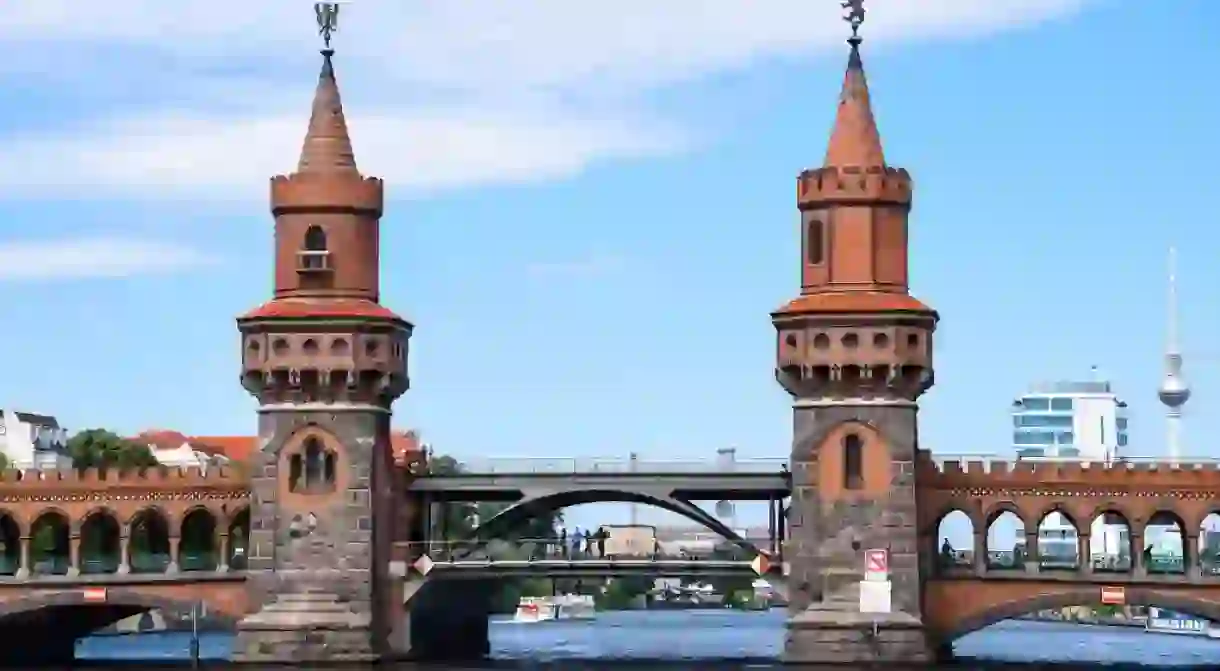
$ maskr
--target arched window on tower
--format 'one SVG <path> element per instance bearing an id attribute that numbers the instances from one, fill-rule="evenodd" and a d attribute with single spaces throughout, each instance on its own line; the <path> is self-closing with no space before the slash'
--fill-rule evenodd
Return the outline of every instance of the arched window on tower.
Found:
<path id="1" fill-rule="evenodd" d="M 822 220 L 818 219 L 813 219 L 808 222 L 806 226 L 805 249 L 806 247 L 806 263 L 809 265 L 819 265 L 825 262 L 825 245 L 824 241 L 825 233 L 825 228 Z"/>
<path id="2" fill-rule="evenodd" d="M 298 271 L 303 272 L 316 272 L 327 271 L 331 269 L 326 231 L 320 225 L 312 225 L 306 230 L 302 249 L 298 251 Z"/>
<path id="3" fill-rule="evenodd" d="M 314 437 L 309 437 L 304 442 L 302 448 L 290 456 L 289 491 L 296 493 L 316 494 L 334 491 L 336 478 L 336 455 L 324 447 L 321 441 Z"/>
<path id="4" fill-rule="evenodd" d="M 844 488 L 851 490 L 861 489 L 864 485 L 863 462 L 863 442 L 857 434 L 851 433 L 845 436 L 842 441 L 843 451 L 843 460 Z"/>

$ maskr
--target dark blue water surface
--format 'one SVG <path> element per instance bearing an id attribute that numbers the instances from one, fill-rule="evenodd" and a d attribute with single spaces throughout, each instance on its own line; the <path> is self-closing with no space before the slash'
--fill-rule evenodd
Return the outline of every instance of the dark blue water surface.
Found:
<path id="1" fill-rule="evenodd" d="M 738 668 L 764 669 L 772 665 L 758 661 L 778 657 L 782 649 L 786 614 L 779 610 L 763 612 L 707 610 L 703 611 L 644 611 L 599 613 L 594 621 L 566 621 L 524 625 L 501 619 L 493 620 L 490 633 L 494 659 L 503 660 L 527 660 L 532 664 L 578 659 L 590 661 L 583 668 L 619 660 L 752 660 L 752 664 L 739 663 Z M 1140 664 L 1152 667 L 1205 666 L 1220 668 L 1220 640 L 1192 636 L 1147 633 L 1140 629 L 1011 620 L 963 638 L 955 646 L 956 655 L 972 660 L 965 668 L 985 668 L 984 660 L 999 662 L 1063 662 L 1090 665 Z M 188 656 L 190 634 L 164 633 L 121 636 L 98 636 L 78 642 L 77 657 L 99 660 L 182 660 Z M 218 661 L 227 659 L 231 652 L 232 634 L 211 633 L 201 636 L 202 657 Z"/>

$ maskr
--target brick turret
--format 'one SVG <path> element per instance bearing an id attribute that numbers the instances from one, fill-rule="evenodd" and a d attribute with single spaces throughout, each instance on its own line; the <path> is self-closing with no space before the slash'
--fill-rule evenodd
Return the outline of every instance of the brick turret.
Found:
<path id="1" fill-rule="evenodd" d="M 392 603 L 393 583 L 388 574 L 397 517 L 393 499 L 393 459 L 390 426 L 391 404 L 408 389 L 407 354 L 412 325 L 379 303 L 379 222 L 383 209 L 383 181 L 362 176 L 357 167 L 332 62 L 333 51 L 325 50 L 309 123 L 296 172 L 271 179 L 271 209 L 275 219 L 274 299 L 237 319 L 242 339 L 242 385 L 259 400 L 259 450 L 253 459 L 250 552 L 252 602 L 262 608 L 239 624 L 234 659 L 250 662 L 306 662 L 375 660 L 388 654 L 390 629 L 401 614 L 401 603 Z"/>
<path id="2" fill-rule="evenodd" d="M 912 180 L 907 170 L 887 166 L 873 112 L 858 41 L 852 45 L 833 130 L 823 166 L 801 172 L 796 188 L 801 232 L 801 294 L 771 315 L 778 332 L 777 376 L 784 389 L 797 398 L 844 398 L 851 397 L 915 399 L 932 384 L 932 336 L 938 314 L 908 293 L 908 218 L 912 202 Z"/>
<path id="3" fill-rule="evenodd" d="M 922 622 L 915 479 L 918 398 L 932 383 L 932 337 L 938 314 L 908 293 L 908 216 L 913 198 L 910 174 L 887 165 L 873 112 L 858 37 L 854 35 L 835 121 L 823 166 L 800 173 L 797 189 L 801 236 L 801 293 L 771 315 L 778 334 L 776 379 L 794 399 L 794 435 L 791 458 L 794 491 L 789 515 L 790 541 L 784 546 L 791 589 L 789 632 L 785 650 L 786 661 L 801 663 L 917 662 L 930 656 Z M 888 549 L 892 613 L 860 613 L 860 593 L 866 549 Z M 860 3 L 849 3 L 855 28 L 864 14 Z"/>

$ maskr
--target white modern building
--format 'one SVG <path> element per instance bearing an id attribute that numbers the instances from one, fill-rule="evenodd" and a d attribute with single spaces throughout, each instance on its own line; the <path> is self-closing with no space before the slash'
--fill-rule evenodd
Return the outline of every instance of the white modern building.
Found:
<path id="1" fill-rule="evenodd" d="M 1101 462 L 1110 462 L 1118 459 L 1128 444 L 1128 421 L 1127 404 L 1114 393 L 1109 381 L 1066 381 L 1040 385 L 1012 402 L 1013 444 L 1018 458 L 1076 459 Z"/>
<path id="2" fill-rule="evenodd" d="M 55 417 L 48 415 L 3 409 L 0 413 L 0 450 L 4 455 L 10 468 L 24 470 L 69 468 L 73 462 L 67 452 L 68 431 L 60 426 Z"/>
<path id="3" fill-rule="evenodd" d="M 1012 402 L 1013 445 L 1019 460 L 1077 460 L 1108 463 L 1118 460 L 1128 444 L 1128 421 L 1127 404 L 1116 395 L 1107 380 L 1063 381 L 1036 386 Z M 1090 554 L 1117 557 L 1129 553 L 1129 533 L 1125 524 L 1099 518 L 1088 522 L 1080 519 L 1078 523 L 1091 523 Z M 1073 553 L 1078 538 L 1075 528 L 1057 513 L 1052 513 L 1042 523 L 1038 531 L 1040 555 Z"/>

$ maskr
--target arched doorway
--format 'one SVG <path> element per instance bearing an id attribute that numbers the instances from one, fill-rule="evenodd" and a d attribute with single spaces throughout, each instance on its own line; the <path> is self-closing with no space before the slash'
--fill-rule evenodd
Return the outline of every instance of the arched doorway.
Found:
<path id="1" fill-rule="evenodd" d="M 48 511 L 41 514 L 31 526 L 30 544 L 31 575 L 63 575 L 68 573 L 71 564 L 70 555 L 70 524 L 66 515 L 58 511 Z"/>
<path id="2" fill-rule="evenodd" d="M 208 509 L 198 508 L 189 512 L 182 520 L 178 562 L 182 571 L 215 571 L 219 559 L 216 546 L 217 523 L 213 515 Z"/>
<path id="3" fill-rule="evenodd" d="M 21 569 L 21 549 L 20 528 L 13 516 L 5 512 L 0 514 L 0 575 L 14 575 Z"/>
<path id="4" fill-rule="evenodd" d="M 111 573 L 117 572 L 121 559 L 120 526 L 113 514 L 105 510 L 98 510 L 89 514 L 81 525 L 80 534 L 80 555 L 79 559 L 81 573 L 88 574 Z"/>
<path id="5" fill-rule="evenodd" d="M 246 570 L 248 563 L 248 543 L 250 527 L 250 516 L 248 508 L 244 508 L 235 515 L 229 525 L 228 532 L 229 541 L 227 550 L 228 556 L 228 566 L 234 570 Z"/>
<path id="6" fill-rule="evenodd" d="M 130 522 L 130 530 L 128 558 L 130 568 L 133 573 L 164 573 L 171 562 L 169 536 L 169 525 L 165 515 L 159 510 L 150 508 L 137 513 Z"/>

